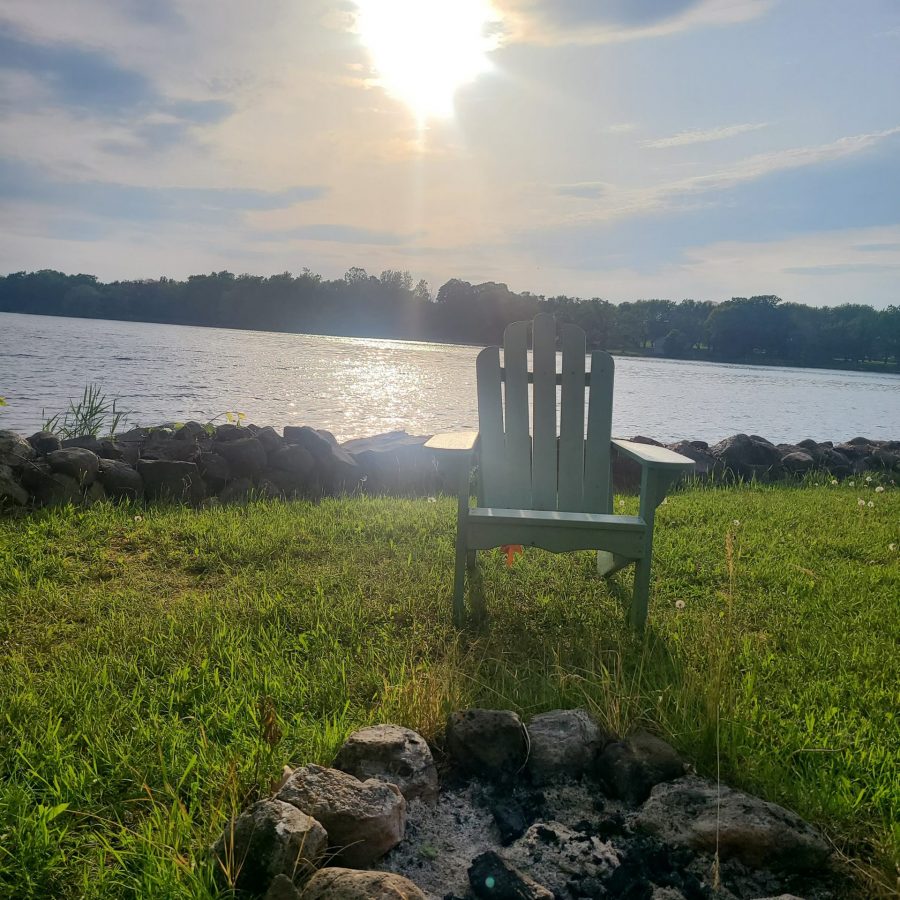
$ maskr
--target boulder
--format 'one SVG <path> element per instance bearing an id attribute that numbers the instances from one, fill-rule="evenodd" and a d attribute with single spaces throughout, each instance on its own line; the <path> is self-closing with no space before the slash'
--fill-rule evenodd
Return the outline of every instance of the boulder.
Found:
<path id="1" fill-rule="evenodd" d="M 25 505 L 28 501 L 29 497 L 28 493 L 16 479 L 11 468 L 8 465 L 0 464 L 0 505 L 7 504 Z"/>
<path id="2" fill-rule="evenodd" d="M 27 438 L 28 442 L 38 454 L 45 454 L 60 449 L 62 445 L 60 439 L 56 434 L 48 431 L 40 431 Z"/>
<path id="3" fill-rule="evenodd" d="M 278 469 L 267 469 L 264 478 L 260 483 L 260 487 L 265 483 L 278 496 L 285 496 L 289 497 L 313 493 L 312 488 L 315 480 L 314 476 L 303 476 L 291 472 Z M 303 448 L 290 448 L 294 450 Z"/>
<path id="4" fill-rule="evenodd" d="M 82 494 L 82 502 L 87 505 L 100 502 L 107 498 L 107 494 L 104 487 L 99 481 L 95 481 L 83 489 Z"/>
<path id="5" fill-rule="evenodd" d="M 48 464 L 43 460 L 25 467 L 21 473 L 22 483 L 30 492 L 36 505 L 41 506 L 55 506 L 71 504 L 80 504 L 82 500 L 82 485 L 74 478 L 68 475 L 53 471 Z"/>
<path id="6" fill-rule="evenodd" d="M 221 880 L 247 892 L 262 893 L 277 875 L 283 875 L 294 881 L 301 881 L 311 873 L 324 855 L 327 844 L 327 833 L 321 824 L 292 805 L 277 799 L 265 799 L 256 802 L 231 822 L 213 847 L 218 866 L 217 872 Z"/>
<path id="7" fill-rule="evenodd" d="M 275 876 L 268 889 L 263 900 L 301 900 L 301 893 L 290 877 L 284 874 L 280 874 Z"/>
<path id="8" fill-rule="evenodd" d="M 223 423 L 216 427 L 215 432 L 215 438 L 216 442 L 224 442 L 246 438 L 251 433 L 248 428 L 231 423 Z"/>
<path id="9" fill-rule="evenodd" d="M 204 451 L 199 454 L 197 462 L 200 473 L 208 487 L 215 491 L 221 489 L 231 477 L 231 470 L 227 461 L 221 454 L 211 451 Z"/>
<path id="10" fill-rule="evenodd" d="M 0 430 L 0 463 L 14 469 L 21 468 L 25 463 L 33 458 L 36 454 L 35 450 L 32 445 L 15 432 L 7 430 Z"/>
<path id="11" fill-rule="evenodd" d="M 815 459 L 809 452 L 799 450 L 786 453 L 781 459 L 781 464 L 790 474 L 801 474 L 811 470 L 815 467 Z"/>
<path id="12" fill-rule="evenodd" d="M 338 751 L 333 766 L 338 769 L 352 775 L 361 780 L 375 778 L 396 785 L 407 800 L 419 799 L 434 801 L 438 794 L 438 777 L 433 757 L 427 743 L 417 732 L 401 726 L 390 724 L 378 724 L 361 729 L 351 734 Z"/>
<path id="13" fill-rule="evenodd" d="M 777 448 L 767 440 L 756 435 L 736 434 L 711 447 L 711 454 L 721 460 L 725 467 L 733 471 L 735 475 L 747 478 L 765 476 L 780 465 L 781 455 Z"/>
<path id="14" fill-rule="evenodd" d="M 511 778 L 517 775 L 526 764 L 527 756 L 527 733 L 517 714 L 508 710 L 493 710 L 476 708 L 454 713 L 449 717 L 446 728 L 446 748 L 460 769 L 471 774 L 488 778 Z"/>
<path id="15" fill-rule="evenodd" d="M 141 448 L 140 454 L 142 458 L 178 462 L 197 462 L 200 452 L 199 446 L 193 441 L 176 439 L 174 433 L 169 433 L 169 429 L 156 429 Z"/>
<path id="16" fill-rule="evenodd" d="M 65 439 L 61 441 L 61 449 L 72 448 L 76 448 L 88 450 L 94 454 L 99 455 L 101 442 L 99 438 L 93 435 L 83 435 Z"/>
<path id="17" fill-rule="evenodd" d="M 278 798 L 315 817 L 326 829 L 335 862 L 352 867 L 365 867 L 375 862 L 402 840 L 406 823 L 406 802 L 397 786 L 375 779 L 362 781 L 342 771 L 310 765 L 296 769 L 278 793 Z"/>
<path id="18" fill-rule="evenodd" d="M 272 454 L 286 445 L 284 439 L 272 426 L 267 426 L 257 430 L 255 436 L 263 446 L 267 454 Z"/>
<path id="19" fill-rule="evenodd" d="M 187 422 L 175 429 L 175 439 L 183 441 L 195 442 L 207 436 L 206 428 L 198 422 L 192 420 Z"/>
<path id="20" fill-rule="evenodd" d="M 533 717 L 527 728 L 529 744 L 528 769 L 534 781 L 540 784 L 561 776 L 579 777 L 592 768 L 597 754 L 609 738 L 584 709 L 554 710 Z"/>
<path id="21" fill-rule="evenodd" d="M 667 446 L 672 450 L 694 461 L 694 466 L 687 477 L 708 478 L 718 474 L 722 467 L 722 463 L 708 451 L 707 447 L 698 447 L 697 444 L 706 442 L 699 442 L 682 440 Z"/>
<path id="22" fill-rule="evenodd" d="M 237 503 L 245 503 L 249 500 L 255 489 L 254 483 L 249 478 L 238 478 L 229 482 L 218 494 L 219 501 L 224 504 Z"/>
<path id="23" fill-rule="evenodd" d="M 721 859 L 736 859 L 748 866 L 794 872 L 815 871 L 826 865 L 830 856 L 829 846 L 820 834 L 797 815 L 777 805 L 695 776 L 690 776 L 671 782 L 657 785 L 636 818 L 637 826 L 670 844 L 710 853 L 719 852 Z"/>
<path id="24" fill-rule="evenodd" d="M 870 458 L 873 462 L 872 468 L 896 469 L 900 469 L 900 453 L 882 447 L 878 447 L 874 449 Z"/>
<path id="25" fill-rule="evenodd" d="M 216 443 L 216 451 L 227 460 L 230 469 L 233 475 L 239 477 L 254 478 L 260 475 L 267 465 L 267 454 L 261 442 L 256 437 L 248 436 Z"/>
<path id="26" fill-rule="evenodd" d="M 615 741 L 607 745 L 596 760 L 595 774 L 607 795 L 638 805 L 646 800 L 655 785 L 681 777 L 685 774 L 686 766 L 676 751 L 668 743 L 642 729 L 638 729 L 622 741 Z"/>
<path id="27" fill-rule="evenodd" d="M 530 877 L 517 869 L 493 851 L 485 851 L 475 858 L 468 870 L 469 881 L 476 898 L 516 898 L 516 900 L 554 900 L 553 892 L 539 884 Z"/>
<path id="28" fill-rule="evenodd" d="M 429 437 L 410 435 L 404 431 L 395 431 L 366 438 L 351 440 L 343 443 L 340 448 L 351 454 L 365 479 L 365 490 L 370 493 L 415 494 L 434 493 L 448 486 L 441 477 L 435 453 L 424 446 Z"/>
<path id="29" fill-rule="evenodd" d="M 283 430 L 285 440 L 287 444 L 300 446 L 309 451 L 315 459 L 326 463 L 330 461 L 332 444 L 328 439 L 314 429 L 308 426 L 286 426 Z"/>
<path id="30" fill-rule="evenodd" d="M 205 486 L 196 464 L 191 462 L 141 459 L 137 464 L 137 470 L 143 481 L 145 493 L 149 500 L 159 500 L 187 501 L 198 504 L 205 496 Z"/>
<path id="31" fill-rule="evenodd" d="M 852 474 L 854 470 L 854 464 L 844 455 L 830 446 L 822 445 L 820 447 L 819 463 L 833 475 L 838 476 L 846 476 Z"/>
<path id="32" fill-rule="evenodd" d="M 100 459 L 98 479 L 108 495 L 115 498 L 137 499 L 143 496 L 144 487 L 143 480 L 136 470 L 124 462 L 108 459 Z"/>
<path id="33" fill-rule="evenodd" d="M 412 881 L 396 873 L 377 871 L 361 871 L 349 868 L 333 867 L 329 866 L 316 872 L 306 885 L 301 895 L 304 900 L 426 900 L 426 896 Z"/>
<path id="34" fill-rule="evenodd" d="M 311 452 L 304 447 L 297 445 L 279 447 L 270 457 L 270 463 L 272 468 L 298 476 L 301 481 L 311 474 L 315 466 L 315 460 Z"/>
<path id="35" fill-rule="evenodd" d="M 52 471 L 69 476 L 83 485 L 88 485 L 95 481 L 99 471 L 99 457 L 91 450 L 75 447 L 69 447 L 49 452 L 45 458 Z"/>

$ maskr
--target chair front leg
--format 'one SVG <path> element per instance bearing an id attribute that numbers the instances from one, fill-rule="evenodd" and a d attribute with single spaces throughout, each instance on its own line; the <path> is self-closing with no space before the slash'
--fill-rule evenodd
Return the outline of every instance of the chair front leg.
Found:
<path id="1" fill-rule="evenodd" d="M 471 456 L 467 454 L 461 464 L 458 491 L 457 529 L 455 547 L 455 560 L 453 606 L 453 622 L 458 627 L 463 625 L 465 614 L 465 588 L 467 563 L 471 569 L 474 564 L 475 551 L 469 551 L 467 545 L 467 531 L 470 494 Z"/>

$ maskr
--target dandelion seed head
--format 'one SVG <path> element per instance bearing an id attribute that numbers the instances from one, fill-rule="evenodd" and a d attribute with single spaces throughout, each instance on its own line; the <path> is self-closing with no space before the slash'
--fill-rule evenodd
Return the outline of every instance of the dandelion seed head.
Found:
<path id="1" fill-rule="evenodd" d="M 865 502 L 862 498 L 858 498 L 857 502 L 858 506 L 863 507 L 865 506 Z"/>
<path id="2" fill-rule="evenodd" d="M 888 549 L 892 552 L 896 552 L 897 548 L 897 544 L 895 543 L 890 543 Z"/>
<path id="3" fill-rule="evenodd" d="M 849 481 L 848 484 L 850 487 L 855 486 L 855 481 Z"/>
<path id="4" fill-rule="evenodd" d="M 870 508 L 874 508 L 875 505 L 873 501 L 868 501 L 867 506 Z"/>
<path id="5" fill-rule="evenodd" d="M 883 485 L 878 485 L 875 489 L 876 494 L 877 493 L 883 493 L 885 489 Z"/>
<path id="6" fill-rule="evenodd" d="M 134 521 L 137 522 L 142 522 L 144 518 L 140 515 L 135 515 L 134 517 Z"/>
<path id="7" fill-rule="evenodd" d="M 871 476 L 867 476 L 865 479 L 866 484 L 870 484 L 872 481 L 872 480 Z"/>
<path id="8" fill-rule="evenodd" d="M 739 519 L 734 519 L 732 522 L 733 526 L 738 527 L 741 523 Z"/>
<path id="9" fill-rule="evenodd" d="M 625 501 L 621 499 L 618 502 L 618 504 L 620 508 L 625 506 Z"/>
<path id="10" fill-rule="evenodd" d="M 833 486 L 838 484 L 838 483 L 837 479 L 832 479 L 830 483 Z"/>
<path id="11" fill-rule="evenodd" d="M 679 610 L 681 610 L 685 608 L 686 604 L 684 600 L 677 600 L 675 603 L 675 608 Z"/>

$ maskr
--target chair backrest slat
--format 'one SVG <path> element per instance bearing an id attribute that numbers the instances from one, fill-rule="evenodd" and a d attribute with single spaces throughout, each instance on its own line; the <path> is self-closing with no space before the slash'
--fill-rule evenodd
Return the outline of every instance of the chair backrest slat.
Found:
<path id="1" fill-rule="evenodd" d="M 505 508 L 507 499 L 505 455 L 499 352 L 499 347 L 488 347 L 481 351 L 476 360 L 476 370 L 479 418 L 480 462 L 481 469 L 480 476 L 481 493 L 478 499 L 481 505 Z"/>
<path id="2" fill-rule="evenodd" d="M 552 316 L 543 314 L 536 317 L 533 324 L 533 424 L 532 497 L 535 510 L 556 510 L 557 500 L 556 339 L 556 323 Z"/>
<path id="3" fill-rule="evenodd" d="M 595 351 L 591 354 L 590 395 L 588 413 L 587 436 L 585 447 L 583 512 L 612 513 L 610 456 L 613 392 L 614 382 L 614 362 L 611 355 L 603 351 Z"/>
<path id="4" fill-rule="evenodd" d="M 561 413 L 560 424 L 557 508 L 562 511 L 576 512 L 582 509 L 584 474 L 585 376 L 586 343 L 584 330 L 570 324 L 564 324 L 561 329 L 562 365 Z"/>
<path id="5" fill-rule="evenodd" d="M 505 399 L 504 406 L 505 428 L 507 507 L 512 508 L 532 508 L 531 462 L 531 440 L 529 424 L 528 372 L 527 350 L 529 322 L 518 322 L 509 325 L 504 332 Z"/>
<path id="6" fill-rule="evenodd" d="M 561 325 L 562 373 L 556 374 L 556 323 L 551 315 L 538 315 L 532 323 L 512 323 L 504 333 L 504 367 L 500 366 L 500 347 L 487 347 L 479 353 L 476 363 L 480 438 L 479 505 L 504 508 L 555 510 L 566 512 L 612 512 L 610 457 L 614 365 L 612 357 L 603 351 L 592 352 L 590 373 L 586 373 L 586 340 L 583 330 L 572 324 Z M 528 332 L 532 333 L 532 372 L 528 370 Z M 557 385 L 561 385 L 559 429 L 557 425 Z M 590 391 L 585 439 L 585 389 Z M 529 428 L 529 382 L 533 385 Z"/>

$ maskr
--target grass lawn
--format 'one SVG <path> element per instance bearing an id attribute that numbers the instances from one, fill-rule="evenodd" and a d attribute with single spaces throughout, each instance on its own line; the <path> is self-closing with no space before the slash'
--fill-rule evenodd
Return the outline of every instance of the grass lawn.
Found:
<path id="1" fill-rule="evenodd" d="M 215 897 L 207 848 L 230 815 L 269 786 L 285 762 L 326 762 L 348 732 L 368 722 L 396 721 L 438 738 L 447 712 L 470 705 L 517 708 L 523 715 L 561 706 L 585 705 L 616 730 L 640 721 L 666 736 L 705 773 L 729 782 L 791 807 L 823 828 L 856 869 L 861 896 L 892 895 L 900 836 L 900 487 L 814 485 L 694 489 L 673 495 L 659 511 L 650 629 L 641 641 L 625 629 L 620 603 L 630 593 L 630 572 L 607 584 L 594 575 L 591 553 L 555 556 L 531 550 L 509 570 L 498 552 L 481 555 L 490 623 L 458 633 L 449 623 L 455 501 L 337 500 L 319 504 L 266 502 L 203 511 L 101 505 L 88 510 L 47 511 L 0 519 L 0 896 L 22 898 Z M 622 511 L 633 512 L 637 500 L 625 497 Z"/>

